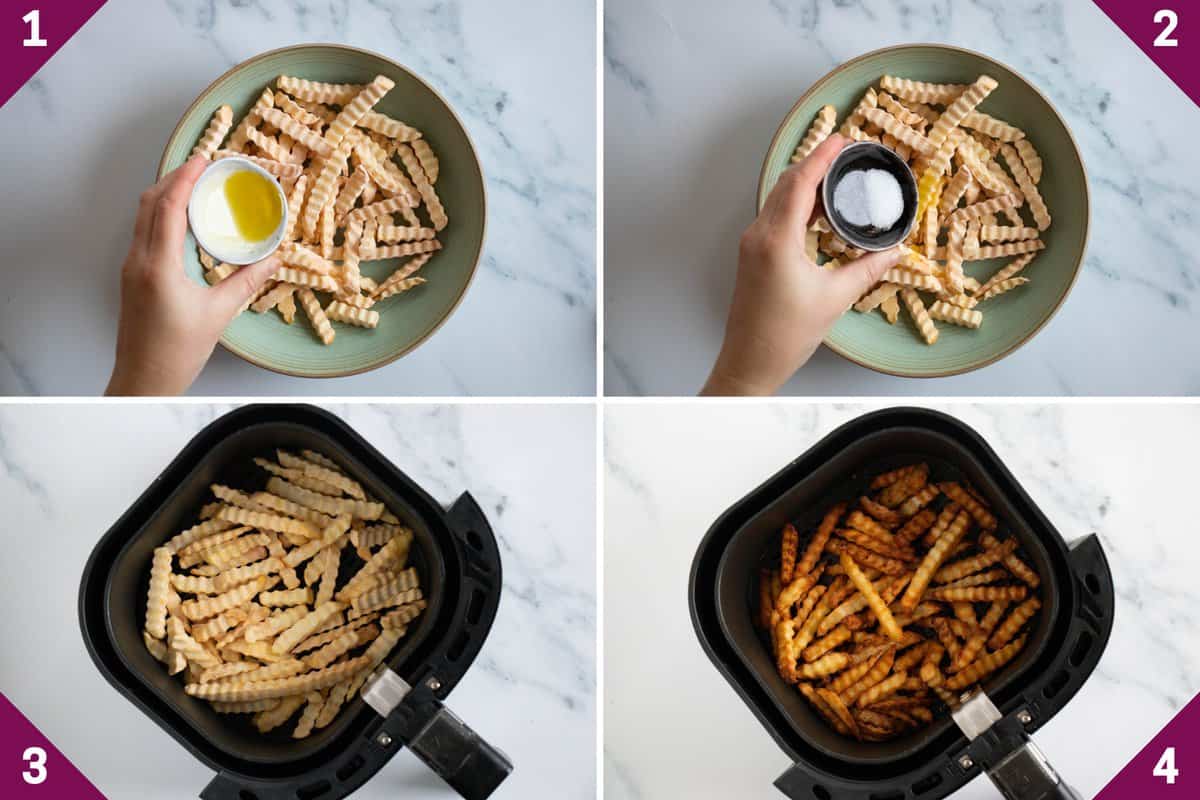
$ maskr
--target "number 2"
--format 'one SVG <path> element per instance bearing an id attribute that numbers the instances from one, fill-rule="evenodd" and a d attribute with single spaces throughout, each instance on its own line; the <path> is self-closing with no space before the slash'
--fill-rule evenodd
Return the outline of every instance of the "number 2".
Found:
<path id="1" fill-rule="evenodd" d="M 1152 773 L 1156 777 L 1161 777 L 1165 778 L 1168 785 L 1174 785 L 1180 772 L 1175 766 L 1175 747 L 1167 747 L 1164 751 L 1158 762 L 1155 766 Z"/>
<path id="2" fill-rule="evenodd" d="M 30 36 L 22 42 L 23 46 L 28 47 L 43 47 L 47 46 L 47 41 L 40 36 L 40 10 L 34 9 L 24 16 L 22 20 L 30 25 Z"/>
<path id="3" fill-rule="evenodd" d="M 1178 15 L 1173 11 L 1169 9 L 1163 9 L 1156 12 L 1153 20 L 1156 25 L 1165 22 L 1165 26 L 1153 43 L 1154 47 L 1177 47 L 1179 43 L 1177 39 L 1172 36 L 1178 24 Z"/>
<path id="4" fill-rule="evenodd" d="M 21 773 L 22 777 L 27 784 L 35 785 L 43 783 L 47 778 L 46 761 L 46 751 L 39 747 L 30 747 L 23 752 L 22 759 L 28 763 L 29 769 Z"/>

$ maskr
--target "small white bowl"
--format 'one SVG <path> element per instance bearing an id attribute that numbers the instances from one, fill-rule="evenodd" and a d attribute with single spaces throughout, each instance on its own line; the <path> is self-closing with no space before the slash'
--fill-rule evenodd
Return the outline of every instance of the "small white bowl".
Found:
<path id="1" fill-rule="evenodd" d="M 234 265 L 247 265 L 263 259 L 275 251 L 281 245 L 288 221 L 288 202 L 282 187 L 276 177 L 248 159 L 237 157 L 230 157 L 211 162 L 200 176 L 193 188 L 189 198 L 187 210 L 190 229 L 200 247 L 218 261 Z M 272 236 L 253 246 L 251 250 L 231 251 L 220 242 L 208 240 L 197 223 L 197 191 L 208 181 L 221 179 L 228 173 L 246 170 L 256 172 L 272 182 L 278 194 L 282 212 L 280 222 Z"/>

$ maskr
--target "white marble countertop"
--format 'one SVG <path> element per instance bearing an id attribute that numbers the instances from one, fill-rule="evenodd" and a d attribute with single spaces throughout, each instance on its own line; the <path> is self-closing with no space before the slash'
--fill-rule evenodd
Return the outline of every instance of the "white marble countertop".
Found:
<path id="1" fill-rule="evenodd" d="M 1087 262 L 1067 304 L 1035 340 L 999 363 L 965 376 L 927 381 L 893 378 L 861 368 L 823 348 L 783 391 L 803 395 L 1194 395 L 1200 393 L 1200 224 L 1200 164 L 1193 152 L 1200 111 L 1094 4 L 1083 0 L 978 0 L 950 3 L 933 0 L 870 0 L 838 3 L 698 0 L 608 0 L 605 6 L 605 391 L 610 394 L 690 395 L 700 388 L 716 355 L 733 286 L 738 237 L 754 216 L 754 194 L 763 156 L 780 121 L 806 88 L 837 65 L 861 53 L 899 43 L 942 42 L 978 50 L 1009 64 L 1037 84 L 1066 118 L 1081 148 L 1090 179 L 1093 221 Z"/>
<path id="2" fill-rule="evenodd" d="M 591 800 L 596 784 L 595 412 L 589 406 L 482 406 L 451 407 L 355 405 L 330 407 L 444 505 L 468 489 L 487 513 L 497 535 L 503 560 L 504 588 L 495 625 L 475 662 L 446 703 L 484 738 L 508 753 L 516 768 L 495 798 Z M 106 683 L 83 648 L 76 611 L 80 575 L 95 542 L 202 426 L 228 408 L 203 405 L 89 405 L 0 406 L 0 503 L 6 511 L 0 535 L 5 577 L 0 583 L 0 690 L 112 800 L 196 796 L 214 774 Z M 406 749 L 355 794 L 354 798 L 447 800 L 453 793 Z"/>
<path id="3" fill-rule="evenodd" d="M 698 543 L 719 514 L 837 426 L 879 405 L 608 405 L 605 422 L 604 675 L 605 793 L 607 800 L 656 800 L 660 798 L 782 798 L 771 784 L 790 762 L 704 653 L 693 631 L 686 600 L 689 571 Z M 1092 797 L 1200 688 L 1200 626 L 1194 613 L 1200 598 L 1194 575 L 1195 527 L 1181 523 L 1180 502 L 1194 494 L 1193 444 L 1200 435 L 1200 405 L 1043 406 L 1017 404 L 936 406 L 974 427 L 991 445 L 1067 541 L 1098 532 L 1112 568 L 1117 594 L 1116 625 L 1098 668 L 1075 697 L 1034 736 L 1051 762 L 1085 797 Z M 978 778 L 953 797 L 994 800 L 1000 796 L 985 778 Z"/>
<path id="4" fill-rule="evenodd" d="M 365 375 L 324 381 L 295 379 L 258 369 L 219 349 L 191 392 L 199 396 L 592 395 L 595 389 L 596 14 L 594 0 L 412 3 L 395 0 L 343 0 L 335 3 L 228 0 L 111 0 L 0 112 L 0 262 L 0 394 L 93 395 L 102 392 L 111 369 L 118 307 L 118 275 L 129 241 L 139 191 L 152 182 L 162 148 L 185 108 L 209 83 L 233 65 L 260 52 L 302 42 L 339 42 L 382 53 L 413 69 L 448 99 L 462 119 L 478 150 L 488 184 L 489 230 L 479 270 L 460 308 L 430 340 L 398 362 Z"/>

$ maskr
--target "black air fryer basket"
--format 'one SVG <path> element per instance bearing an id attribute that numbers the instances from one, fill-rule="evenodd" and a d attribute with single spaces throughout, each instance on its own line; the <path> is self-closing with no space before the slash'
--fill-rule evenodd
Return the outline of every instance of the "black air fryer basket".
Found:
<path id="1" fill-rule="evenodd" d="M 501 589 L 501 566 L 495 537 L 480 508 L 466 492 L 447 511 L 338 417 L 315 407 L 300 405 L 250 405 L 224 415 L 199 432 L 97 544 L 85 567 L 79 595 L 79 618 L 85 643 L 97 667 L 110 683 L 217 774 L 200 795 L 207 800 L 335 800 L 346 796 L 375 774 L 402 746 L 407 746 L 466 799 L 483 800 L 511 773 L 511 763 L 441 704 L 475 659 L 494 621 Z M 334 461 L 414 531 L 409 561 L 420 577 L 429 607 L 366 684 L 366 694 L 350 699 L 332 723 L 305 739 L 293 740 L 282 729 L 262 736 L 245 716 L 217 714 L 207 702 L 188 696 L 179 680 L 152 658 L 141 639 L 152 550 L 194 522 L 213 481 L 248 490 L 263 485 L 251 458 L 274 455 L 275 448 L 316 450 Z M 343 574 L 356 565 L 343 562 Z"/>
<path id="2" fill-rule="evenodd" d="M 1008 798 L 1077 797 L 1053 771 L 1028 737 L 1072 698 L 1098 663 L 1112 629 L 1114 606 L 1112 576 L 1098 538 L 1093 533 L 1068 544 L 976 431 L 950 416 L 925 409 L 895 408 L 871 413 L 843 425 L 727 510 L 707 532 L 694 559 L 688 597 L 694 626 L 706 653 L 795 764 L 775 784 L 784 794 L 796 800 L 937 800 L 955 791 L 983 770 Z M 983 692 L 927 727 L 886 742 L 859 742 L 835 733 L 776 671 L 769 648 L 753 628 L 759 569 L 778 549 L 780 531 L 786 522 L 813 527 L 829 504 L 862 496 L 872 475 L 919 460 L 929 462 L 934 480 L 965 480 L 980 492 L 1020 544 L 1019 554 L 1040 574 L 1042 609 L 1020 656 L 983 682 Z"/>

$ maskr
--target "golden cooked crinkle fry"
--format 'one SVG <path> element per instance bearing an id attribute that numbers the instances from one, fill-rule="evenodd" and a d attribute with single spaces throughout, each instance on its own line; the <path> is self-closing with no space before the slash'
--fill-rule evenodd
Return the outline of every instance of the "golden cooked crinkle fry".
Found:
<path id="1" fill-rule="evenodd" d="M 827 551 L 839 555 L 848 554 L 858 562 L 889 576 L 896 576 L 904 574 L 908 569 L 906 562 L 901 560 L 888 557 L 843 538 L 830 539 L 826 547 Z"/>
<path id="2" fill-rule="evenodd" d="M 193 626 L 191 633 L 197 642 L 206 642 L 222 636 L 234 627 L 248 618 L 248 612 L 242 607 L 237 607 L 223 612 L 203 623 Z"/>
<path id="3" fill-rule="evenodd" d="M 383 616 L 380 620 L 381 627 L 386 630 L 391 629 L 406 629 L 408 624 L 417 618 L 426 607 L 426 602 L 422 599 L 399 607 Z"/>
<path id="4" fill-rule="evenodd" d="M 345 604 L 333 600 L 318 607 L 288 628 L 280 633 L 272 645 L 272 650 L 276 653 L 281 655 L 290 652 L 293 647 L 313 633 L 317 627 L 339 612 L 345 609 Z"/>
<path id="5" fill-rule="evenodd" d="M 252 162 L 278 178 L 297 179 L 302 172 L 300 165 L 289 163 L 284 163 L 270 159 L 246 154 L 228 149 L 216 150 L 213 156 L 214 160 L 221 160 L 232 157 L 244 159 Z"/>
<path id="6" fill-rule="evenodd" d="M 1011 144 L 1005 143 L 1001 148 L 1001 153 L 1009 170 L 1028 204 L 1039 230 L 1044 231 L 1050 226 L 1052 220 L 1044 200 L 1018 152 Z"/>
<path id="7" fill-rule="evenodd" d="M 927 345 L 933 345 L 937 341 L 939 333 L 917 292 L 912 288 L 906 286 L 900 291 L 900 296 L 915 324 L 919 333 Z M 940 290 L 941 286 L 939 281 L 938 286 L 935 290 Z M 894 280 L 886 275 L 885 279 Z M 896 271 L 889 269 L 889 274 Z"/>
<path id="8" fill-rule="evenodd" d="M 235 508 L 227 507 L 216 512 L 219 518 L 265 530 L 269 530 L 287 533 L 296 533 L 309 538 L 314 538 L 319 534 L 311 523 L 301 520 L 291 519 L 278 515 Z"/>
<path id="9" fill-rule="evenodd" d="M 783 527 L 781 542 L 781 561 L 780 572 L 781 580 L 790 583 L 792 579 L 798 553 L 799 539 L 798 531 L 790 522 Z"/>
<path id="10" fill-rule="evenodd" d="M 969 309 L 945 301 L 939 300 L 931 305 L 928 310 L 930 316 L 936 320 L 949 323 L 968 328 L 976 329 L 981 326 L 983 319 L 982 312 Z"/>
<path id="11" fill-rule="evenodd" d="M 360 127 L 373 131 L 391 139 L 402 141 L 412 141 L 420 139 L 422 135 L 420 131 L 399 121 L 374 111 L 369 111 L 357 121 Z"/>
<path id="12" fill-rule="evenodd" d="M 984 531 L 991 532 L 996 529 L 998 522 L 996 518 L 981 501 L 977 498 L 975 494 L 955 481 L 938 483 L 939 487 L 945 495 L 963 508 L 979 525 Z"/>
<path id="13" fill-rule="evenodd" d="M 296 294 L 313 330 L 325 345 L 331 344 L 335 337 L 335 333 L 319 302 L 311 290 L 307 288 L 300 288 Z"/>
<path id="14" fill-rule="evenodd" d="M 327 317 L 331 320 L 366 328 L 373 328 L 377 327 L 380 317 L 379 313 L 374 311 L 356 307 L 341 301 L 334 301 L 327 306 L 325 310 Z"/>
<path id="15" fill-rule="evenodd" d="M 965 510 L 956 515 L 954 520 L 926 554 L 913 577 L 900 601 L 900 608 L 905 611 L 912 612 L 922 599 L 931 580 L 950 553 L 966 533 L 970 518 Z M 945 484 L 942 484 L 943 493 Z"/>
<path id="16" fill-rule="evenodd" d="M 360 84 L 336 84 L 313 81 L 291 76 L 279 75 L 275 84 L 278 89 L 287 93 L 298 100 L 327 104 L 344 104 L 349 102 L 365 88 Z"/>
<path id="17" fill-rule="evenodd" d="M 259 603 L 268 607 L 285 607 L 311 604 L 313 599 L 312 590 L 308 587 L 299 587 L 288 590 L 264 592 L 258 598 Z"/>
<path id="18" fill-rule="evenodd" d="M 912 516 L 921 510 L 931 502 L 940 494 L 940 490 L 934 485 L 926 485 L 900 503 L 897 509 L 900 515 L 906 518 Z"/>
<path id="19" fill-rule="evenodd" d="M 252 599 L 260 592 L 268 588 L 272 583 L 267 576 L 260 576 L 250 582 L 219 595 L 192 600 L 183 603 L 182 612 L 191 620 L 202 620 L 246 603 Z"/>
<path id="20" fill-rule="evenodd" d="M 884 282 L 880 284 L 861 298 L 853 307 L 856 311 L 864 313 L 872 311 L 886 300 L 896 295 L 901 287 L 897 284 Z"/>
<path id="21" fill-rule="evenodd" d="M 837 647 L 847 642 L 852 636 L 850 629 L 844 625 L 839 625 L 831 632 L 804 649 L 802 653 L 805 662 L 813 662 Z"/>
<path id="22" fill-rule="evenodd" d="M 1009 615 L 997 628 L 988 641 L 988 646 L 994 650 L 1002 648 L 1012 639 L 1040 608 L 1041 604 L 1037 597 L 1030 597 L 1013 609 Z"/>
<path id="23" fill-rule="evenodd" d="M 880 84 L 882 89 L 901 99 L 923 104 L 949 104 L 959 97 L 968 87 L 962 84 L 940 84 L 914 81 L 885 74 L 881 79 Z"/>
<path id="24" fill-rule="evenodd" d="M 1009 663 L 1025 646 L 1025 636 L 1021 638 L 1004 647 L 985 654 L 976 659 L 972 664 L 954 676 L 944 681 L 943 688 L 949 691 L 957 691 L 975 683 Z"/>
<path id="25" fill-rule="evenodd" d="M 1025 138 L 1025 133 L 1018 128 L 982 112 L 972 111 L 965 115 L 960 123 L 963 127 L 970 128 L 1002 142 L 1013 142 Z"/>
<path id="26" fill-rule="evenodd" d="M 929 529 L 936 519 L 936 515 L 932 510 L 922 509 L 909 519 L 895 534 L 895 541 L 899 544 L 907 545 L 916 540 Z"/>
<path id="27" fill-rule="evenodd" d="M 283 568 L 282 560 L 271 557 L 253 564 L 232 568 L 213 578 L 213 587 L 216 592 L 223 592 L 261 576 L 267 576 L 281 572 Z M 271 546 L 271 540 L 268 535 L 267 547 Z"/>
<path id="28" fill-rule="evenodd" d="M 295 141 L 301 144 L 313 153 L 322 157 L 329 157 L 334 151 L 336 144 L 330 142 L 312 129 L 289 114 L 281 110 L 270 108 L 262 111 L 263 120 L 272 124 Z"/>
<path id="29" fill-rule="evenodd" d="M 192 151 L 191 156 L 199 155 L 210 161 L 213 154 L 228 134 L 233 122 L 233 115 L 232 108 L 227 105 L 221 105 L 216 111 L 200 140 Z"/>
<path id="30" fill-rule="evenodd" d="M 229 681 L 233 683 L 254 683 L 293 676 L 307 671 L 306 664 L 296 659 L 289 658 L 272 663 L 256 667 L 253 671 L 247 672 L 236 676 Z"/>
<path id="31" fill-rule="evenodd" d="M 845 668 L 850 663 L 850 656 L 843 652 L 836 652 L 825 656 L 814 662 L 800 665 L 797 671 L 799 677 L 808 680 L 829 676 Z"/>
<path id="32" fill-rule="evenodd" d="M 1015 551 L 1017 544 L 1016 539 L 1010 539 L 1002 543 L 997 542 L 996 546 L 989 547 L 979 554 L 951 564 L 941 569 L 934 577 L 933 582 L 939 584 L 946 584 L 981 571 L 992 565 L 1002 561 Z"/>
<path id="33" fill-rule="evenodd" d="M 840 558 L 840 562 L 847 575 L 859 591 L 865 598 L 868 606 L 879 622 L 880 628 L 891 640 L 897 641 L 901 638 L 902 632 L 874 586 L 850 556 L 843 554 Z"/>
<path id="34" fill-rule="evenodd" d="M 806 158 L 826 139 L 832 134 L 837 120 L 837 111 L 832 105 L 824 105 L 819 110 L 805 136 L 796 147 L 791 157 L 791 163 L 798 163 Z"/>
<path id="35" fill-rule="evenodd" d="M 167 599 L 169 591 L 173 556 L 169 547 L 159 547 L 153 553 L 147 602 L 145 632 L 155 639 L 162 639 L 166 636 L 167 615 Z"/>
<path id="36" fill-rule="evenodd" d="M 1023 585 L 1014 586 L 984 586 L 962 587 L 936 587 L 928 591 L 926 595 L 930 599 L 943 601 L 958 602 L 975 602 L 1005 600 L 1014 601 L 1024 599 L 1028 593 L 1027 587 Z"/>
<path id="37" fill-rule="evenodd" d="M 923 155 L 932 156 L 936 149 L 935 145 L 927 138 L 884 109 L 878 108 L 871 108 L 864 111 L 864 117 L 870 122 L 877 125 L 899 142 L 909 147 L 914 151 Z"/>
<path id="38" fill-rule="evenodd" d="M 273 107 L 275 100 L 274 95 L 270 88 L 265 88 L 260 94 L 250 111 L 242 118 L 237 127 L 230 136 L 228 142 L 228 149 L 239 153 L 245 148 L 248 141 L 247 131 L 260 123 L 262 119 L 262 111 Z"/>
<path id="39" fill-rule="evenodd" d="M 938 206 L 939 215 L 948 215 L 957 208 L 959 202 L 965 193 L 968 186 L 973 179 L 973 174 L 968 166 L 964 165 L 958 169 L 946 185 Z"/>
<path id="40" fill-rule="evenodd" d="M 1036 572 L 1026 564 L 1014 553 L 1005 557 L 1002 563 L 1013 575 L 1031 587 L 1035 588 L 1040 584 L 1040 579 Z M 997 547 L 1000 543 L 992 534 L 984 532 L 980 537 L 980 544 L 984 547 L 990 549 Z"/>
<path id="41" fill-rule="evenodd" d="M 189 575 L 182 575 L 175 573 L 170 573 L 170 580 L 171 586 L 177 590 L 194 594 L 211 594 L 220 591 L 214 587 L 214 579 Z"/>
<path id="42" fill-rule="evenodd" d="M 868 706 L 893 694 L 901 689 L 908 677 L 908 673 L 904 671 L 897 672 L 863 692 L 854 702 L 859 708 Z"/>
<path id="43" fill-rule="evenodd" d="M 239 662 L 224 662 L 216 666 L 204 670 L 198 678 L 198 683 L 207 683 L 235 676 L 258 669 L 258 665 L 248 661 Z"/>

